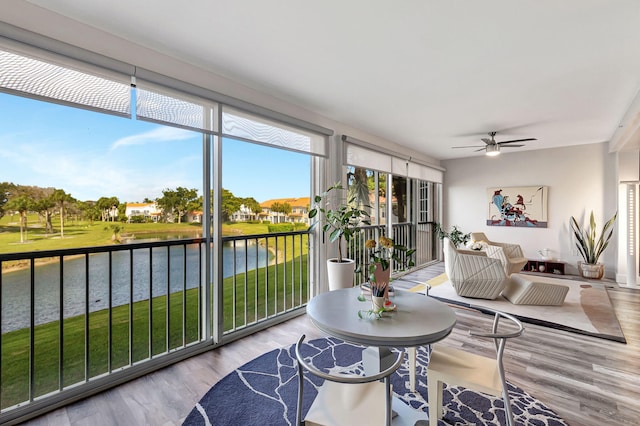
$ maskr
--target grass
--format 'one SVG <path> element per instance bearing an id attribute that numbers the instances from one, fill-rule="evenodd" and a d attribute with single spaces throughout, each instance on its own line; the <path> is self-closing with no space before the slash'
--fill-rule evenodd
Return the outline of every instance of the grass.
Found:
<path id="1" fill-rule="evenodd" d="M 138 238 L 144 238 L 145 235 L 152 234 L 182 235 L 190 237 L 196 237 L 202 234 L 202 225 L 197 223 L 136 223 L 69 221 L 64 224 L 64 238 L 60 237 L 59 220 L 53 220 L 54 233 L 47 233 L 44 224 L 39 224 L 37 215 L 28 215 L 28 224 L 27 241 L 20 243 L 20 233 L 17 215 L 12 216 L 6 215 L 0 219 L 0 253 L 6 253 L 63 249 L 67 248 L 101 246 L 115 244 L 112 240 L 113 232 L 111 226 L 116 224 L 121 228 L 120 233 L 124 235 L 134 235 Z M 222 225 L 222 236 L 232 236 L 268 233 L 268 225 L 260 223 L 235 223 Z"/>
<path id="2" fill-rule="evenodd" d="M 85 368 L 89 378 L 129 365 L 130 359 L 135 362 L 149 358 L 149 346 L 153 356 L 181 346 L 198 340 L 199 314 L 198 289 L 191 289 L 183 293 L 174 293 L 169 296 L 170 318 L 167 348 L 167 296 L 160 296 L 148 301 L 133 303 L 133 338 L 130 351 L 130 322 L 128 306 L 115 307 L 111 312 L 104 310 L 90 313 L 88 319 L 83 315 L 63 320 L 62 333 L 58 321 L 34 327 L 34 397 L 60 389 L 60 366 L 62 362 L 62 387 L 85 381 Z M 304 303 L 308 298 L 307 259 L 307 235 L 302 236 L 302 257 L 295 257 L 292 248 L 293 236 L 279 237 L 278 248 L 285 254 L 278 265 L 251 271 L 225 279 L 223 285 L 223 314 L 225 331 L 241 328 Z M 110 223 L 69 222 L 65 227 L 65 238 L 60 238 L 59 234 L 47 234 L 34 217 L 29 217 L 30 226 L 27 243 L 20 243 L 19 228 L 6 216 L 0 222 L 0 253 L 45 250 L 112 244 Z M 30 339 L 29 328 L 2 334 L 2 368 L 0 372 L 2 409 L 29 399 Z M 120 224 L 122 233 L 137 235 L 139 239 L 147 234 L 197 235 L 201 230 L 200 224 Z M 230 235 L 269 233 L 267 225 L 239 223 L 223 226 L 223 234 Z M 88 364 L 85 363 L 85 321 L 88 322 Z M 149 310 L 152 311 L 151 346 L 149 342 Z M 186 306 L 187 319 L 183 324 L 183 305 Z M 108 331 L 109 322 L 112 328 L 110 346 Z M 61 362 L 59 348 L 62 342 L 63 349 Z M 186 335 L 182 335 L 183 325 L 187 326 Z M 274 240 L 269 240 L 270 247 L 275 248 Z M 3 268 L 8 267 L 10 262 L 3 262 Z M 296 247 L 301 244 L 296 238 Z"/>
<path id="3" fill-rule="evenodd" d="M 199 288 L 169 295 L 169 326 L 167 347 L 167 295 L 153 298 L 150 305 L 149 300 L 133 303 L 133 341 L 129 333 L 130 322 L 128 305 L 112 309 L 110 318 L 108 309 L 90 313 L 88 319 L 83 315 L 63 320 L 62 333 L 58 321 L 40 325 L 34 328 L 34 354 L 33 395 L 39 396 L 59 389 L 60 363 L 59 349 L 62 339 L 62 387 L 85 381 L 85 368 L 89 378 L 98 376 L 112 370 L 129 365 L 131 356 L 133 362 L 148 359 L 150 345 L 152 356 L 183 346 L 183 338 L 187 344 L 198 341 L 199 313 Z M 279 264 L 242 273 L 225 279 L 223 283 L 223 316 L 225 332 L 238 329 L 306 303 L 308 296 L 307 234 L 302 236 L 302 256 L 294 256 L 292 248 L 293 236 L 279 237 L 278 248 L 283 251 L 286 242 L 287 249 Z M 3 334 L 1 351 L 2 367 L 0 372 L 1 392 L 1 409 L 29 400 L 30 337 L 28 328 Z M 256 233 L 263 232 L 260 225 L 243 224 L 238 229 L 243 233 L 252 230 Z M 88 321 L 88 364 L 85 363 L 85 321 Z M 141 224 L 140 230 L 152 228 L 157 234 L 156 224 Z M 149 342 L 149 309 L 152 313 L 151 346 Z M 183 304 L 186 308 L 187 321 L 183 323 Z M 110 346 L 108 331 L 109 322 L 112 328 Z M 297 236 L 295 244 L 299 248 L 300 242 Z M 270 247 L 274 247 L 274 240 L 269 240 Z M 187 335 L 183 336 L 183 325 Z M 232 231 L 235 236 L 239 231 Z"/>

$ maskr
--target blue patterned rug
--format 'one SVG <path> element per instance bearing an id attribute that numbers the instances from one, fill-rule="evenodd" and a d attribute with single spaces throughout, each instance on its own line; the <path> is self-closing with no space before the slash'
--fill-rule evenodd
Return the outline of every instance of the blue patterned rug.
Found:
<path id="1" fill-rule="evenodd" d="M 297 391 L 297 365 L 295 359 L 295 345 L 288 347 L 271 351 L 247 363 L 225 377 L 210 389 L 186 418 L 184 425 L 295 425 Z M 451 387 L 444 385 L 444 419 L 438 425 L 505 425 L 503 400 L 459 387 Z M 362 347 L 352 345 L 333 338 L 322 338 L 305 343 L 302 354 L 317 367 L 338 366 L 341 372 L 362 373 L 361 359 Z M 549 426 L 567 425 L 557 414 L 521 389 L 510 384 L 510 393 L 516 425 Z M 417 388 L 415 393 L 409 391 L 409 374 L 407 362 L 392 376 L 392 384 L 394 393 L 415 409 L 428 413 L 427 389 L 425 381 L 428 356 L 426 348 L 419 348 L 417 356 Z M 315 376 L 309 375 L 305 384 L 303 411 L 303 416 L 310 406 L 322 381 Z"/>

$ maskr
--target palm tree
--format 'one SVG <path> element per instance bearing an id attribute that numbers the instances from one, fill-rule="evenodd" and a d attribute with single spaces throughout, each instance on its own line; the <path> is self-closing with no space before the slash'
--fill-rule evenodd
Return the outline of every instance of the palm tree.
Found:
<path id="1" fill-rule="evenodd" d="M 30 196 L 23 195 L 10 199 L 6 204 L 7 210 L 11 210 L 19 212 L 20 217 L 20 242 L 23 243 L 28 240 L 27 233 L 27 213 L 32 207 L 33 202 Z"/>
<path id="2" fill-rule="evenodd" d="M 59 208 L 60 214 L 60 223 L 61 233 L 60 231 L 61 238 L 64 238 L 64 214 L 65 202 L 73 202 L 73 197 L 69 194 L 67 194 L 64 190 L 60 189 L 56 189 L 52 194 L 51 199 L 56 203 Z"/>
<path id="3" fill-rule="evenodd" d="M 348 198 L 356 200 L 358 208 L 366 210 L 370 210 L 369 189 L 369 180 L 367 175 L 367 171 L 365 168 L 355 167 L 353 172 L 349 176 L 349 187 Z"/>

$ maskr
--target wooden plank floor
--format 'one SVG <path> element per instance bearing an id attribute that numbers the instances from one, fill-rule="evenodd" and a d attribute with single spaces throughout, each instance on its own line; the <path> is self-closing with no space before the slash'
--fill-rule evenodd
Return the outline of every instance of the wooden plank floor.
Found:
<path id="1" fill-rule="evenodd" d="M 572 426 L 640 425 L 640 356 L 640 290 L 617 288 L 609 293 L 628 343 L 624 344 L 528 324 L 522 337 L 508 343 L 505 360 L 508 380 L 522 388 L 554 410 Z M 212 385 L 237 367 L 271 349 L 294 343 L 302 332 L 310 339 L 323 337 L 305 315 L 206 353 L 55 411 L 29 422 L 30 425 L 180 425 L 194 405 Z M 456 308 L 458 323 L 453 333 L 440 344 L 465 347 L 469 351 L 490 354 L 490 343 L 471 339 L 466 332 L 470 329 L 490 325 L 490 316 Z M 423 280 L 440 274 L 443 269 L 440 264 L 411 274 L 408 278 Z"/>

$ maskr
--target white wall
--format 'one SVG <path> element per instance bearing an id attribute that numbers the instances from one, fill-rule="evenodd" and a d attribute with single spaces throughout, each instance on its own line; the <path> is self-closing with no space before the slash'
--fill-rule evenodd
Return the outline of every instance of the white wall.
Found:
<path id="1" fill-rule="evenodd" d="M 443 161 L 443 165 L 446 169 L 443 188 L 444 225 L 448 228 L 456 224 L 463 232 L 484 232 L 490 240 L 517 243 L 521 245 L 526 257 L 539 258 L 537 251 L 548 248 L 549 255 L 567 262 L 566 271 L 577 274 L 576 263 L 580 258 L 575 249 L 574 239 L 570 236 L 569 219 L 574 215 L 579 222 L 593 211 L 599 229 L 616 212 L 618 191 L 617 178 L 617 159 L 615 154 L 609 154 L 607 143 L 600 143 L 547 150 L 502 152 L 498 157 L 483 156 Z M 486 225 L 488 206 L 487 188 L 497 186 L 544 186 L 548 186 L 548 228 L 499 227 Z M 617 230 L 612 241 L 600 261 L 605 263 L 606 276 L 614 279 L 617 265 Z"/>

